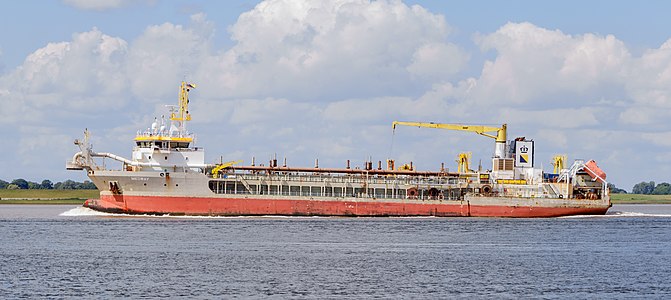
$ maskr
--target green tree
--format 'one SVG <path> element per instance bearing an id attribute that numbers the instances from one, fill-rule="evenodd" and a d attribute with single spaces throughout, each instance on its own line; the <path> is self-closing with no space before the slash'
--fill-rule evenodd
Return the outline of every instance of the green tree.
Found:
<path id="1" fill-rule="evenodd" d="M 90 181 L 86 180 L 82 183 L 81 188 L 82 189 L 97 189 L 97 187 Z"/>
<path id="2" fill-rule="evenodd" d="M 42 189 L 52 189 L 54 188 L 53 183 L 49 180 L 46 179 L 42 181 L 40 185 Z"/>
<path id="3" fill-rule="evenodd" d="M 7 186 L 9 185 L 9 182 L 2 180 L 0 180 L 0 189 L 4 189 L 8 187 Z"/>
<path id="4" fill-rule="evenodd" d="M 58 189 L 71 190 L 75 189 L 79 189 L 81 185 L 81 183 L 76 182 L 72 180 L 64 180 L 66 181 L 57 183 L 58 187 Z"/>
<path id="5" fill-rule="evenodd" d="M 641 182 L 633 186 L 632 193 L 635 194 L 650 194 L 654 191 L 655 187 L 655 182 L 653 181 L 649 181 L 651 182 Z"/>
<path id="6" fill-rule="evenodd" d="M 41 189 L 41 185 L 38 183 L 29 181 L 28 184 L 28 189 Z"/>
<path id="7" fill-rule="evenodd" d="M 27 181 L 23 179 L 15 179 L 10 183 L 15 185 L 20 189 L 28 189 L 29 185 L 28 181 Z"/>
<path id="8" fill-rule="evenodd" d="M 659 195 L 667 195 L 671 194 L 671 184 L 664 182 L 656 186 L 653 191 L 652 194 Z"/>
<path id="9" fill-rule="evenodd" d="M 608 187 L 610 188 L 610 192 L 616 194 L 626 194 L 627 192 L 626 190 L 618 188 L 613 184 L 612 183 L 608 183 Z"/>

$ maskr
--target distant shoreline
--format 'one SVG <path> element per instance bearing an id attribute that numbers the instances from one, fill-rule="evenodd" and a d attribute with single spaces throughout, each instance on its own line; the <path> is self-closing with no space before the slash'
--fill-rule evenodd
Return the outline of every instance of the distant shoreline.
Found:
<path id="1" fill-rule="evenodd" d="M 611 202 L 614 204 L 671 204 L 671 195 L 654 195 L 632 194 L 611 194 Z"/>
<path id="2" fill-rule="evenodd" d="M 99 190 L 0 190 L 0 204 L 28 204 L 51 205 L 82 205 L 87 199 L 98 198 Z M 652 195 L 630 194 L 611 194 L 611 200 L 613 204 L 671 204 L 671 195 Z"/>
<path id="3" fill-rule="evenodd" d="M 37 205 L 82 205 L 87 199 L 46 199 L 42 198 L 38 199 L 8 199 L 2 198 L 0 201 L 0 205 L 18 204 Z"/>
<path id="4" fill-rule="evenodd" d="M 51 205 L 82 205 L 86 199 L 97 198 L 99 194 L 99 190 L 8 190 L 4 189 L 0 191 L 0 204 L 28 204 Z"/>

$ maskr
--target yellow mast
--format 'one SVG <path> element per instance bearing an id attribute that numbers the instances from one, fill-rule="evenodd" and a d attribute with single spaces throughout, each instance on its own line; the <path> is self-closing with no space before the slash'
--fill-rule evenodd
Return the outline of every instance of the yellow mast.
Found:
<path id="1" fill-rule="evenodd" d="M 188 110 L 189 99 L 188 98 L 188 94 L 191 88 L 196 88 L 196 85 L 182 81 L 179 94 L 179 108 L 176 115 L 175 111 L 171 113 L 170 121 L 171 120 L 180 122 L 180 128 L 184 128 L 184 122 L 192 120 L 190 114 Z"/>
<path id="2" fill-rule="evenodd" d="M 177 132 L 171 132 L 167 135 L 162 132 L 154 132 L 156 128 L 152 128 L 151 131 L 147 131 L 143 133 L 138 133 L 135 139 L 137 141 L 169 141 L 190 142 L 194 139 L 187 133 L 185 123 L 191 120 L 191 116 L 188 109 L 189 100 L 188 95 L 190 89 L 195 88 L 195 84 L 188 83 L 183 81 L 181 84 L 179 95 L 179 106 L 171 105 L 166 105 L 170 110 L 170 120 L 176 123 L 171 123 L 171 127 L 176 124 Z"/>

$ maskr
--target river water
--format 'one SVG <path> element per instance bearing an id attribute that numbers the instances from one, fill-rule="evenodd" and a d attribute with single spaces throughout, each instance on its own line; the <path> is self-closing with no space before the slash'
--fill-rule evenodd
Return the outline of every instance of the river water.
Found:
<path id="1" fill-rule="evenodd" d="M 0 205 L 0 298 L 192 298 L 550 298 L 671 298 L 671 205 L 615 205 L 607 215 L 541 219 L 447 218 L 199 217 L 115 216 L 73 206 Z"/>

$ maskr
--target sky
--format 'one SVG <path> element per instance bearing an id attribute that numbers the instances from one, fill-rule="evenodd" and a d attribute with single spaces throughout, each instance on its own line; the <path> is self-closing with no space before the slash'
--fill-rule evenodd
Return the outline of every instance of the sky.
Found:
<path id="1" fill-rule="evenodd" d="M 196 145 L 205 148 L 207 162 L 238 160 L 264 162 L 275 156 L 293 166 L 312 166 L 318 158 L 320 167 L 344 167 L 348 159 L 355 166 L 363 166 L 364 160 L 383 161 L 392 157 L 398 164 L 412 161 L 419 170 L 438 170 L 441 163 L 455 171 L 458 153 L 472 152 L 472 164 L 489 170 L 495 141 L 472 133 L 409 127 L 390 128 L 393 120 L 507 126 L 509 138 L 524 136 L 535 141 L 535 165 L 551 172 L 552 155 L 564 154 L 573 159 L 595 159 L 611 183 L 627 190 L 640 181 L 670 182 L 671 165 L 671 21 L 665 13 L 671 10 L 671 1 L 583 1 L 375 1 L 353 0 L 313 1 L 280 0 L 252 1 L 65 0 L 61 1 L 19 1 L 0 14 L 0 132 L 4 140 L 0 152 L 0 180 L 23 178 L 33 181 L 85 180 L 83 172 L 65 171 L 65 163 L 78 149 L 72 142 L 89 128 L 95 150 L 130 157 L 134 135 L 166 112 L 165 104 L 177 104 L 178 86 L 183 79 L 199 86 L 190 93 L 192 121 L 187 127 L 198 136 Z M 119 166 L 107 160 L 109 168 Z"/>

